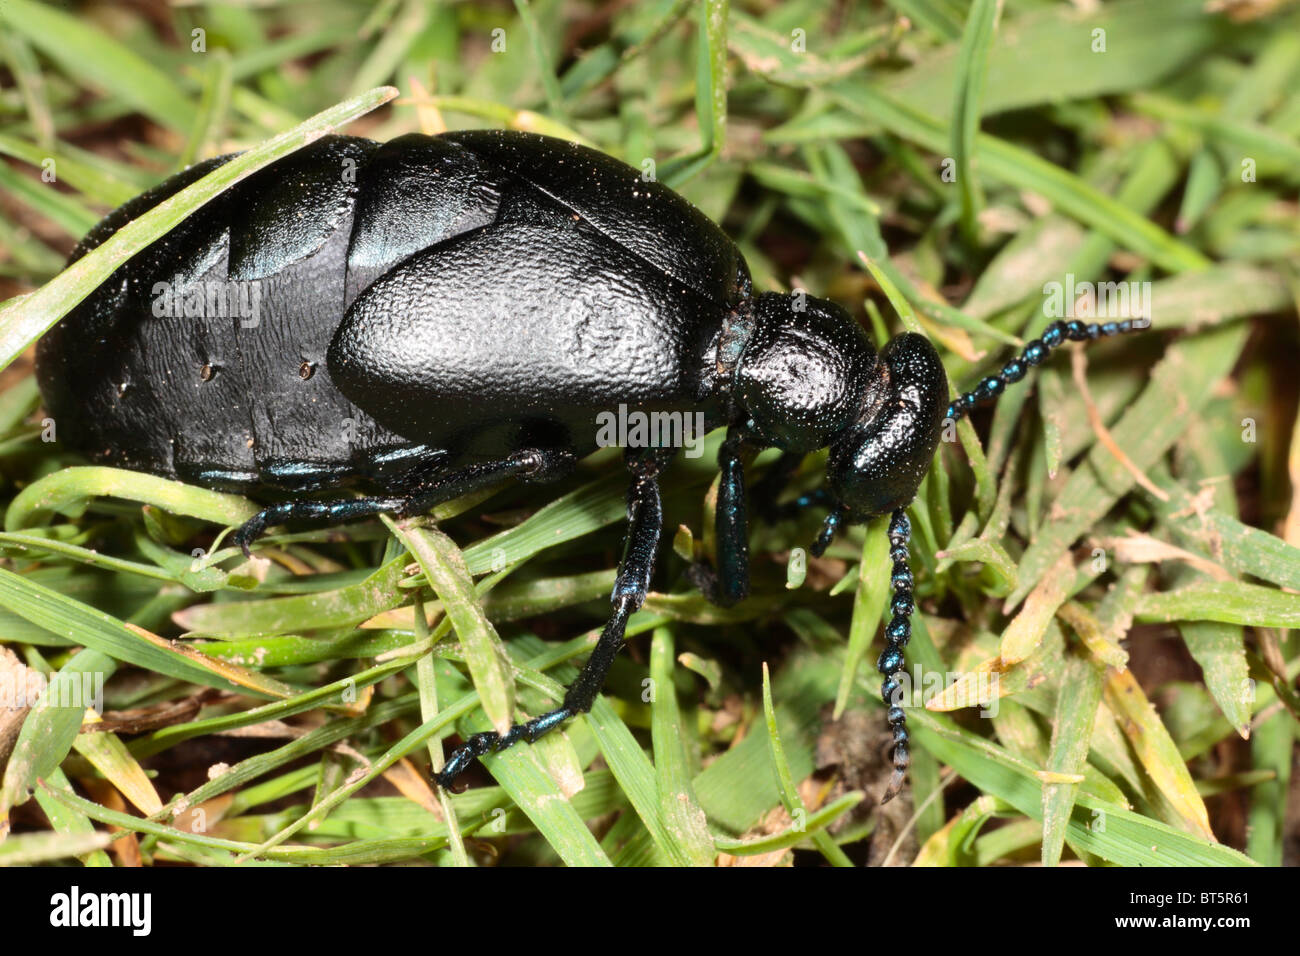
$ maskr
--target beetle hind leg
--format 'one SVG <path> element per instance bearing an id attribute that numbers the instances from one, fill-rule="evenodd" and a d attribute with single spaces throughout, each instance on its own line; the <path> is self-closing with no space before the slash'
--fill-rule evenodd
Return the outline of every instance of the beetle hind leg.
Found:
<path id="1" fill-rule="evenodd" d="M 643 603 L 648 591 L 662 528 L 662 508 L 657 478 L 669 456 L 652 449 L 646 454 L 628 453 L 628 466 L 634 476 L 627 495 L 628 527 L 623 556 L 611 596 L 613 611 L 594 650 L 577 677 L 566 690 L 562 706 L 523 723 L 514 725 L 503 736 L 494 731 L 475 734 L 452 754 L 436 778 L 440 786 L 450 789 L 456 777 L 479 757 L 504 750 L 521 741 L 533 742 L 571 717 L 588 712 L 594 704 L 614 660 L 624 645 L 624 635 L 628 619 Z"/>
<path id="2" fill-rule="evenodd" d="M 251 544 L 269 528 L 287 521 L 334 524 L 355 520 L 384 512 L 399 512 L 408 500 L 400 497 L 359 497 L 305 501 L 287 501 L 268 506 L 243 523 L 233 534 L 231 540 L 247 557 L 251 556 Z"/>
<path id="3" fill-rule="evenodd" d="M 384 495 L 281 502 L 263 509 L 238 528 L 231 539 L 248 556 L 253 542 L 269 527 L 289 521 L 298 521 L 322 524 L 336 524 L 388 512 L 400 517 L 422 514 L 438 504 L 507 479 L 548 480 L 562 474 L 572 465 L 573 456 L 566 451 L 533 448 L 520 450 L 499 461 L 472 464 L 454 471 L 425 470 L 399 491 Z"/>

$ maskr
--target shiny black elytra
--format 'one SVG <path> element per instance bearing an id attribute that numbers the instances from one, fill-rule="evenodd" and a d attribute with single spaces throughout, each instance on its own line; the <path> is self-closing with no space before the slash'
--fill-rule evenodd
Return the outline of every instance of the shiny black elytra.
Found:
<path id="1" fill-rule="evenodd" d="M 645 412 L 704 412 L 707 427 L 726 425 L 717 513 L 717 571 L 698 567 L 693 577 L 713 600 L 731 605 L 749 591 L 744 463 L 757 448 L 776 446 L 785 452 L 759 491 L 769 508 L 804 453 L 830 446 L 827 480 L 830 512 L 812 551 L 821 554 L 840 525 L 890 513 L 892 613 L 878 665 L 894 739 L 894 772 L 884 799 L 899 792 L 910 757 L 899 679 L 913 605 L 905 509 L 933 460 L 943 421 L 992 400 L 1061 342 L 1129 330 L 1129 323 L 1055 323 L 1018 358 L 950 406 L 943 364 L 924 336 L 901 334 L 877 353 L 861 327 L 831 301 L 752 291 L 747 264 L 719 227 L 670 190 L 600 152 L 542 136 L 501 130 L 404 136 L 384 144 L 348 137 L 325 137 L 233 187 L 127 263 L 43 338 L 37 351 L 37 380 L 62 442 L 100 462 L 244 493 L 330 491 L 337 496 L 272 504 L 236 531 L 244 552 L 266 527 L 290 520 L 336 522 L 384 512 L 405 516 L 503 479 L 552 481 L 597 447 L 597 415 L 622 406 Z M 613 612 L 592 655 L 559 708 L 499 734 L 476 734 L 451 756 L 437 779 L 445 787 L 477 757 L 539 736 L 591 706 L 650 583 L 662 520 L 657 477 L 674 450 L 629 447 L 628 532 L 612 596 Z M 119 208 L 95 227 L 71 254 L 73 262 L 132 220 L 229 159 L 223 157 L 196 165 Z M 159 304 L 176 290 L 204 292 L 182 317 L 158 317 Z M 363 498 L 343 495 L 350 484 L 366 489 Z"/>

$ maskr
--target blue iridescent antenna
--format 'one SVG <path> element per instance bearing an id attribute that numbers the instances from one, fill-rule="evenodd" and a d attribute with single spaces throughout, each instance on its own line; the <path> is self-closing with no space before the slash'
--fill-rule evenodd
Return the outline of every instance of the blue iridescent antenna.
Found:
<path id="1" fill-rule="evenodd" d="M 913 579 L 908 563 L 910 524 L 904 510 L 900 508 L 892 513 L 888 531 L 890 554 L 893 564 L 891 575 L 892 598 L 890 608 L 892 617 L 885 629 L 886 646 L 878 659 L 877 666 L 883 676 L 882 697 L 888 709 L 887 717 L 893 737 L 893 773 L 880 803 L 887 803 L 901 790 L 910 761 L 909 740 L 903 703 L 902 684 L 899 677 L 904 665 L 904 649 L 911 637 L 911 616 L 914 610 Z"/>
<path id="2" fill-rule="evenodd" d="M 1004 392 L 1007 386 L 1023 379 L 1030 368 L 1044 362 L 1052 350 L 1068 341 L 1086 341 L 1128 332 L 1141 327 L 1126 319 L 1119 322 L 1087 323 L 1077 320 L 1052 322 L 1044 331 L 1040 339 L 1030 340 L 1019 357 L 1009 360 L 997 374 L 986 377 L 971 391 L 963 394 L 948 406 L 945 417 L 955 421 L 979 407 L 991 404 Z"/>

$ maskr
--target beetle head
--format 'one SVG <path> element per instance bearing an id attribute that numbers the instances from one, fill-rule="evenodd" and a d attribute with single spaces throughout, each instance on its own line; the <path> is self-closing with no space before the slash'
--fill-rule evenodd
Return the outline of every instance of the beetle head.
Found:
<path id="1" fill-rule="evenodd" d="M 892 339 L 880 353 L 880 379 L 873 387 L 858 419 L 831 443 L 827 477 L 831 496 L 838 503 L 839 520 L 863 521 L 905 506 L 911 501 L 930 466 L 939 441 L 948 397 L 948 385 L 945 371 L 932 345 L 922 335 L 907 333 Z"/>

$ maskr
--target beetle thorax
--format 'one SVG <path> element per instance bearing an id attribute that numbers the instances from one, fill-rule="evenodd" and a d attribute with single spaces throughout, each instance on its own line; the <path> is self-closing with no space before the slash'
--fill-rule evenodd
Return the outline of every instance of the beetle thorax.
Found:
<path id="1" fill-rule="evenodd" d="M 882 374 L 875 350 L 861 327 L 839 305 L 798 292 L 790 295 L 767 293 L 754 299 L 755 327 L 737 364 L 732 382 L 734 403 L 748 416 L 747 426 L 761 442 L 791 451 L 806 452 L 828 445 L 842 432 L 862 418 L 865 405 L 872 405 Z"/>

